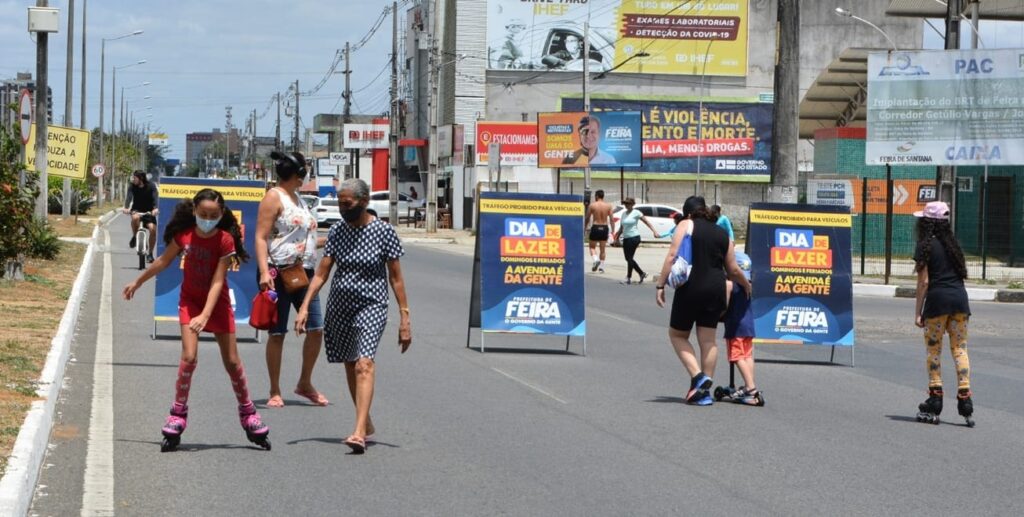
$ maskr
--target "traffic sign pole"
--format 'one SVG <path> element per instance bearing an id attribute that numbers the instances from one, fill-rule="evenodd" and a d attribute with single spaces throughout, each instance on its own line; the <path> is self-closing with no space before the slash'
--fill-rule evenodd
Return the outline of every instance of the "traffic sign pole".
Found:
<path id="1" fill-rule="evenodd" d="M 31 94 L 28 89 L 22 89 L 19 98 L 19 119 L 21 140 L 22 144 L 19 163 L 22 164 L 19 174 L 19 189 L 23 189 L 25 185 L 25 176 L 24 165 L 26 158 L 26 147 L 29 141 L 32 122 L 32 107 Z"/>

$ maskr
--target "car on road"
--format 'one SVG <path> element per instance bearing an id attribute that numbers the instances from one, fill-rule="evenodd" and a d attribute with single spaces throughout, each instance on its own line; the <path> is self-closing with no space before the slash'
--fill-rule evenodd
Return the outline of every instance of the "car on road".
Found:
<path id="1" fill-rule="evenodd" d="M 676 225 L 674 217 L 678 214 L 682 215 L 680 210 L 666 205 L 646 204 L 635 204 L 634 209 L 639 210 L 651 223 L 662 237 L 655 237 L 647 226 L 641 222 L 638 226 L 642 242 L 671 242 L 671 236 L 667 235 Z M 625 210 L 624 206 L 618 205 L 613 210 L 610 229 L 609 242 L 614 242 L 614 236 L 619 226 L 619 221 Z"/>
<path id="2" fill-rule="evenodd" d="M 303 196 L 303 198 L 310 197 L 316 200 L 314 205 L 310 205 L 310 208 L 317 220 L 318 226 L 329 226 L 341 220 L 341 217 L 337 198 L 319 198 L 311 196 Z"/>
<path id="3" fill-rule="evenodd" d="M 385 221 L 389 219 L 390 204 L 389 201 L 389 191 L 384 190 L 380 191 L 375 191 L 371 192 L 368 208 L 373 209 L 377 214 L 378 218 Z M 413 199 L 405 193 L 398 192 L 398 215 L 400 220 L 408 217 L 409 212 L 409 208 L 416 208 L 421 205 L 421 201 Z"/>

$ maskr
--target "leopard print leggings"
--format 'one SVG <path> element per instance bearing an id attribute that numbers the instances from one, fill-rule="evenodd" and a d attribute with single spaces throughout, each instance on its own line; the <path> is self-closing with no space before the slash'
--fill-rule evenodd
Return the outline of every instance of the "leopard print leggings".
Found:
<path id="1" fill-rule="evenodd" d="M 942 387 L 941 368 L 941 351 L 944 332 L 949 335 L 951 353 L 955 363 L 959 390 L 970 389 L 970 364 L 967 349 L 969 315 L 965 313 L 959 313 L 925 319 L 924 336 L 927 348 L 927 367 L 929 375 L 929 387 Z"/>

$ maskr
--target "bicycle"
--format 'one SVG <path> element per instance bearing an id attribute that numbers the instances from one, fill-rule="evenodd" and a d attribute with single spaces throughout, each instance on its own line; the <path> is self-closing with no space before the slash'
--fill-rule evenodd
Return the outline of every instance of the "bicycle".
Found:
<path id="1" fill-rule="evenodd" d="M 135 236 L 135 246 L 139 259 L 139 270 L 145 269 L 148 258 L 152 252 L 149 247 L 150 236 L 150 232 L 148 228 L 148 219 L 153 218 L 153 224 L 155 224 L 155 218 L 151 212 L 132 212 L 140 215 L 140 224 Z"/>

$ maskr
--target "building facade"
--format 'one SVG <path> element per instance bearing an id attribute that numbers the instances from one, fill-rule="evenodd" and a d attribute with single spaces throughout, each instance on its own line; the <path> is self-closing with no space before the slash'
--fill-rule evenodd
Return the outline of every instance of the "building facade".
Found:
<path id="1" fill-rule="evenodd" d="M 2 81 L 0 81 L 0 108 L 0 124 L 7 128 L 13 128 L 18 114 L 13 110 L 5 109 L 12 104 L 17 105 L 19 101 L 20 93 L 22 89 L 28 89 L 34 98 L 36 91 L 36 86 L 31 73 L 19 72 L 15 78 Z M 47 87 L 47 121 L 52 123 L 53 119 L 52 88 Z"/>

